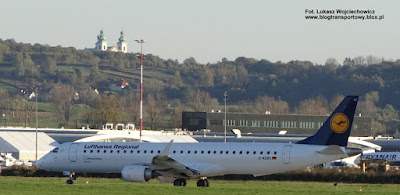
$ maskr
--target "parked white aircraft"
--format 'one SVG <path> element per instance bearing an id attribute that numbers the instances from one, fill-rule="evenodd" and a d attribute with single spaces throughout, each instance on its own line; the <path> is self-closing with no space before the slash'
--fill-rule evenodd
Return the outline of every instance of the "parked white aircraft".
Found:
<path id="1" fill-rule="evenodd" d="M 64 143 L 40 159 L 37 164 L 42 169 L 53 171 L 62 171 L 70 175 L 67 183 L 72 184 L 76 172 L 121 173 L 123 180 L 137 182 L 146 182 L 151 179 L 156 178 L 163 182 L 172 182 L 176 186 L 185 186 L 188 178 L 200 178 L 196 186 L 209 187 L 209 182 L 206 177 L 218 176 L 228 174 L 250 174 L 258 176 L 295 170 L 332 161 L 360 153 L 362 150 L 346 147 L 358 100 L 358 96 L 347 96 L 340 104 L 326 121 L 316 134 L 296 143 L 173 143 L 173 141 L 166 143 L 110 142 L 92 142 Z"/>
<path id="2" fill-rule="evenodd" d="M 387 161 L 390 165 L 400 165 L 400 152 L 379 152 L 365 153 L 365 151 L 362 155 L 362 158 L 366 160 L 369 159 L 383 160 Z M 359 162 L 359 159 L 358 160 Z"/>

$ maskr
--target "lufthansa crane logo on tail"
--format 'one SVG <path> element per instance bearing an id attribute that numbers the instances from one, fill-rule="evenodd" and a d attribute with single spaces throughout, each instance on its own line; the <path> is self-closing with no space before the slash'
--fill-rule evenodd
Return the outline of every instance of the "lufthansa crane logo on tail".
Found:
<path id="1" fill-rule="evenodd" d="M 345 114 L 341 113 L 336 113 L 332 118 L 330 122 L 330 125 L 332 130 L 337 133 L 344 133 L 349 127 L 349 120 L 347 116 Z"/>

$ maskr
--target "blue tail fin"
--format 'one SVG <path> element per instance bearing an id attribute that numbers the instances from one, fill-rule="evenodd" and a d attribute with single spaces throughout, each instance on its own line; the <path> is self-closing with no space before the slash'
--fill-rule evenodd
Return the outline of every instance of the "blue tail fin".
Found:
<path id="1" fill-rule="evenodd" d="M 358 100 L 358 96 L 346 96 L 344 99 L 329 117 L 324 123 L 320 129 L 318 130 L 316 134 L 296 143 L 301 144 L 324 145 L 332 145 L 347 146 L 348 138 L 350 134 L 356 108 Z"/>

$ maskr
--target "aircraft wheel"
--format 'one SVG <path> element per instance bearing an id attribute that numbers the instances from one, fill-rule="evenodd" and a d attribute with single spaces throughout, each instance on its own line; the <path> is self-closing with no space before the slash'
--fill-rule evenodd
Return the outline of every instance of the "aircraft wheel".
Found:
<path id="1" fill-rule="evenodd" d="M 181 186 L 181 180 L 180 179 L 176 179 L 175 181 L 174 179 L 173 185 L 176 186 Z"/>
<path id="2" fill-rule="evenodd" d="M 209 187 L 209 181 L 206 179 L 200 179 L 199 181 L 198 179 L 197 186 L 200 187 Z"/>
<path id="3" fill-rule="evenodd" d="M 183 185 L 181 186 L 186 186 L 187 185 L 187 181 L 183 179 L 182 178 L 182 183 Z"/>
<path id="4" fill-rule="evenodd" d="M 73 184 L 73 180 L 69 179 L 65 182 L 68 184 Z"/>
<path id="5" fill-rule="evenodd" d="M 201 179 L 199 181 L 198 179 L 197 186 L 198 187 L 205 187 L 205 180 Z"/>
<path id="6" fill-rule="evenodd" d="M 205 183 L 205 187 L 209 187 L 209 183 L 208 179 L 204 179 Z"/>
<path id="7" fill-rule="evenodd" d="M 186 186 L 187 183 L 186 180 L 182 179 L 178 179 L 174 180 L 174 184 L 173 182 L 174 186 Z"/>

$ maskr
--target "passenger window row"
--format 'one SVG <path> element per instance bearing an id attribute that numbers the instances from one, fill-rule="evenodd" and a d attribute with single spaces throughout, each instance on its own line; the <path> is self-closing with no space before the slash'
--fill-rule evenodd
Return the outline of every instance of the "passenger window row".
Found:
<path id="1" fill-rule="evenodd" d="M 196 150 L 192 153 L 196 154 L 200 153 L 201 154 L 207 153 L 208 154 L 238 154 L 251 154 L 249 153 L 255 154 L 260 153 L 258 154 L 263 155 L 264 153 L 264 151 L 258 151 L 260 152 L 254 151 L 238 151 L 240 152 L 234 151 L 224 151 L 220 150 L 220 151 L 215 150 L 211 151 L 212 150 L 204 151 L 205 150 L 198 151 Z M 182 154 L 185 153 L 183 150 L 178 151 L 174 150 L 173 153 L 178 153 Z M 189 154 L 191 154 L 191 152 L 189 149 L 186 153 Z M 271 152 L 269 151 L 267 151 L 266 154 L 271 154 Z M 275 151 L 272 153 L 275 155 L 278 153 Z"/>
<path id="2" fill-rule="evenodd" d="M 83 153 L 101 153 L 101 150 L 83 150 Z M 117 150 L 116 153 L 128 153 L 128 151 L 126 150 L 122 150 L 124 151 Z M 108 153 L 106 152 L 112 153 L 115 151 L 113 150 L 103 150 L 103 153 Z M 151 150 L 152 151 L 148 152 L 152 154 L 156 152 L 156 151 Z M 134 150 L 130 150 L 130 153 L 134 153 Z M 157 151 L 158 155 L 160 153 L 162 152 L 159 150 Z M 144 150 L 143 153 L 147 153 L 147 150 Z M 140 150 L 137 150 L 137 153 L 140 153 Z"/>
<path id="3" fill-rule="evenodd" d="M 237 151 L 239 152 L 233 151 L 224 151 L 220 150 L 220 151 L 215 150 L 211 151 L 211 150 L 206 151 L 202 150 L 200 151 L 194 150 L 193 153 L 196 154 L 200 153 L 201 154 L 206 154 L 204 153 L 211 154 L 218 154 L 216 153 L 223 154 L 247 154 L 251 154 L 249 153 L 255 154 L 260 153 L 258 154 L 263 155 L 264 153 L 264 151 L 258 151 L 260 152 L 254 151 Z M 83 150 L 83 153 L 108 153 L 112 153 L 115 151 L 111 150 L 102 150 L 104 151 L 98 150 Z M 157 153 L 161 153 L 161 151 L 159 149 L 158 151 L 150 150 L 149 154 Z M 175 150 L 173 150 L 173 154 L 179 153 L 181 154 L 186 153 L 182 150 L 179 151 L 179 152 Z M 116 150 L 116 153 L 128 153 L 129 151 L 125 150 L 121 151 L 120 150 Z M 188 154 L 191 154 L 191 150 L 189 150 L 185 152 Z M 272 152 L 268 151 L 265 153 L 268 155 L 272 153 Z M 141 153 L 140 149 L 135 152 L 137 153 Z M 143 153 L 146 154 L 148 150 L 144 150 Z M 130 152 L 130 153 L 134 153 L 134 150 L 130 150 Z M 273 153 L 275 155 L 278 153 L 275 151 Z"/>

